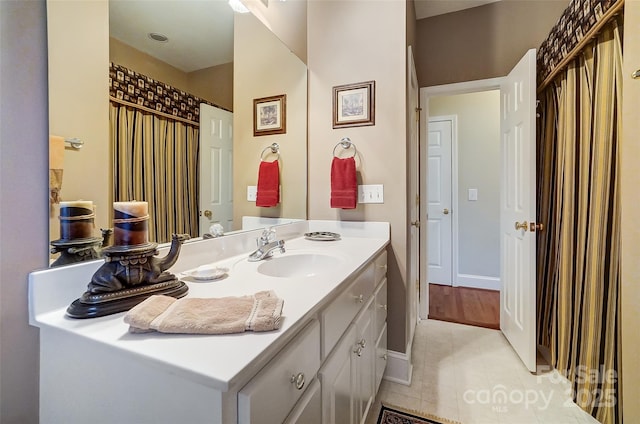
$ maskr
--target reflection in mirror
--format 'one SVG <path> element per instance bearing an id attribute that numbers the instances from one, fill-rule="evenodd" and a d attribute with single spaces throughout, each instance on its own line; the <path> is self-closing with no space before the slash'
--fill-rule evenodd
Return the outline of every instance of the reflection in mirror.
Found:
<path id="1" fill-rule="evenodd" d="M 234 16 L 241 20 L 240 28 L 233 24 L 234 15 L 225 1 L 144 1 L 118 0 L 91 2 L 61 2 L 48 0 L 48 19 L 50 108 L 50 133 L 65 138 L 79 138 L 84 144 L 79 150 L 68 143 L 62 148 L 62 183 L 58 194 L 61 201 L 88 200 L 94 203 L 95 223 L 92 237 L 101 237 L 100 229 L 112 228 L 112 203 L 118 200 L 141 200 L 149 202 L 150 220 L 163 226 L 163 231 L 150 232 L 150 241 L 165 242 L 173 232 L 186 232 L 196 237 L 208 232 L 211 224 L 220 222 L 227 232 L 242 229 L 242 216 L 306 218 L 306 66 L 282 44 L 265 46 L 264 38 L 249 40 L 258 32 L 267 31 L 252 15 Z M 115 177 L 141 189 L 140 155 L 114 147 L 119 138 L 110 139 L 116 118 L 121 122 L 129 119 L 133 112 L 115 113 L 107 91 L 110 61 L 155 81 L 154 93 L 165 84 L 213 106 L 218 110 L 232 115 L 227 120 L 232 143 L 226 154 L 216 158 L 211 151 L 203 152 L 199 143 L 203 125 L 167 118 L 168 122 L 179 121 L 187 128 L 182 131 L 190 136 L 191 150 L 152 143 L 146 147 L 147 151 L 155 149 L 156 159 L 162 157 L 180 177 L 192 174 L 188 189 L 175 189 L 167 171 L 156 171 L 157 178 L 138 194 L 129 192 L 114 194 Z M 247 201 L 247 187 L 256 185 L 260 149 L 274 142 L 281 144 L 281 204 L 275 208 L 256 208 L 254 203 Z M 287 134 L 280 136 L 256 137 L 246 135 L 252 128 L 252 99 L 286 93 L 289 109 L 297 112 L 287 116 Z M 222 195 L 234 200 L 229 218 L 223 218 L 221 212 L 212 211 L 211 217 L 198 213 L 213 209 L 201 205 L 203 181 L 208 183 L 206 190 L 213 195 L 212 203 L 220 202 Z M 50 240 L 60 240 L 59 204 L 53 203 L 51 211 Z M 200 169 L 204 154 L 227 166 L 228 178 L 222 179 L 219 168 Z M 206 134 L 217 136 L 223 126 L 219 118 L 208 114 Z M 167 225 L 167 213 L 177 212 L 177 222 L 190 221 L 190 230 L 186 231 Z M 177 133 L 169 130 L 170 124 L 153 126 L 145 123 L 151 133 Z M 151 39 L 148 33 L 161 33 L 170 39 L 166 42 L 158 42 Z M 117 170 L 128 153 L 130 163 L 138 163 L 124 171 Z M 213 49 L 223 38 L 229 40 L 219 54 Z M 159 195 L 168 200 L 152 212 Z M 125 86 L 127 91 L 145 83 L 133 78 L 133 87 Z M 164 26 L 158 13 L 163 13 L 171 18 Z M 155 112 L 154 96 L 145 114 Z M 186 161 L 177 166 L 173 163 L 181 153 Z M 241 46 L 233 46 L 233 37 L 242 39 Z M 278 83 L 274 77 L 279 74 L 288 80 Z M 221 6 L 218 13 L 202 8 Z M 158 47 L 159 53 L 153 53 L 149 45 Z M 173 60 L 172 51 L 182 57 Z M 183 38 L 192 34 L 196 40 Z M 192 12 L 189 18 L 182 12 Z M 145 91 L 149 99 L 153 92 Z M 291 72 L 299 75 L 291 79 Z"/>

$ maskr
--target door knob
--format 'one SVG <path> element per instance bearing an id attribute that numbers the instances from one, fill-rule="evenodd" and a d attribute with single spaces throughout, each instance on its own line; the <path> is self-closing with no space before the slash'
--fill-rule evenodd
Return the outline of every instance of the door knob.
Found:
<path id="1" fill-rule="evenodd" d="M 518 230 L 525 230 L 525 232 L 528 228 L 528 222 L 526 221 L 522 221 L 524 222 L 520 223 L 516 221 L 515 224 L 515 229 Z"/>
<path id="2" fill-rule="evenodd" d="M 209 219 L 213 218 L 212 217 L 212 211 L 208 210 L 205 210 L 204 212 L 204 216 Z"/>
<path id="3" fill-rule="evenodd" d="M 545 227 L 543 223 L 538 223 L 532 222 L 528 225 L 530 225 L 530 231 L 533 232 L 539 231 L 539 232 L 544 230 Z"/>
<path id="4" fill-rule="evenodd" d="M 446 215 L 450 214 L 449 213 L 449 209 L 447 208 L 446 208 L 443 210 L 443 214 Z"/>

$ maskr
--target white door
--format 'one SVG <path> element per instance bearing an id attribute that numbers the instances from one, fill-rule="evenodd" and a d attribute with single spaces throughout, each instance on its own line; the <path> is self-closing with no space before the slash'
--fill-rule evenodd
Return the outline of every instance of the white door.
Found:
<path id="1" fill-rule="evenodd" d="M 409 340 L 413 339 L 417 318 L 420 284 L 420 230 L 419 173 L 419 133 L 418 129 L 419 119 L 419 86 L 411 46 L 408 47 L 409 97 L 408 109 L 409 113 L 409 142 L 410 146 L 409 173 L 410 177 L 409 186 L 410 199 L 409 197 L 410 225 L 409 231 L 410 237 L 410 261 L 408 281 L 410 282 L 407 299 L 409 316 Z"/>
<path id="2" fill-rule="evenodd" d="M 233 113 L 202 103 L 200 108 L 200 236 L 208 232 L 211 225 L 215 223 L 221 224 L 226 232 L 233 230 L 233 201 L 232 197 L 233 177 L 232 161 L 233 147 Z"/>
<path id="3" fill-rule="evenodd" d="M 451 152 L 453 124 L 451 120 L 441 120 L 436 118 L 429 119 L 428 134 L 427 195 L 427 234 L 428 269 L 427 274 L 429 283 L 452 285 L 452 192 L 451 188 L 452 174 L 452 156 Z"/>
<path id="4" fill-rule="evenodd" d="M 536 239 L 535 228 L 536 206 L 536 179 L 535 103 L 536 59 L 535 48 L 527 52 L 501 85 L 501 214 L 500 218 L 501 240 L 501 274 L 502 288 L 500 298 L 501 305 L 500 328 L 530 372 L 536 370 Z"/>

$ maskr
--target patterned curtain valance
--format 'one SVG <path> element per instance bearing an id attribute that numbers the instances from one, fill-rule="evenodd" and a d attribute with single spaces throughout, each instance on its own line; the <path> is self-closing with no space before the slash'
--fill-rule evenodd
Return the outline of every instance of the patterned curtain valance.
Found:
<path id="1" fill-rule="evenodd" d="M 109 72 L 109 94 L 113 100 L 118 101 L 142 108 L 148 111 L 154 111 L 159 114 L 183 120 L 195 125 L 199 125 L 200 103 L 206 103 L 216 107 L 221 107 L 171 86 L 117 64 L 111 62 Z"/>
<path id="2" fill-rule="evenodd" d="M 546 80 L 556 68 L 583 40 L 602 20 L 610 9 L 621 4 L 625 0 L 572 0 L 565 10 L 557 23 L 552 29 L 549 35 L 541 45 L 537 53 L 537 79 L 539 84 Z"/>

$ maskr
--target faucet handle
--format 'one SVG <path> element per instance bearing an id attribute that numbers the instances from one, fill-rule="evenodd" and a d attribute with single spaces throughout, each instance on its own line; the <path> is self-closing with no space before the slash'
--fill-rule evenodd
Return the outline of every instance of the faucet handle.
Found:
<path id="1" fill-rule="evenodd" d="M 258 239 L 257 241 L 258 247 L 260 247 L 269 243 L 275 240 L 276 238 L 276 232 L 274 228 L 270 227 L 264 229 L 261 235 Z"/>

